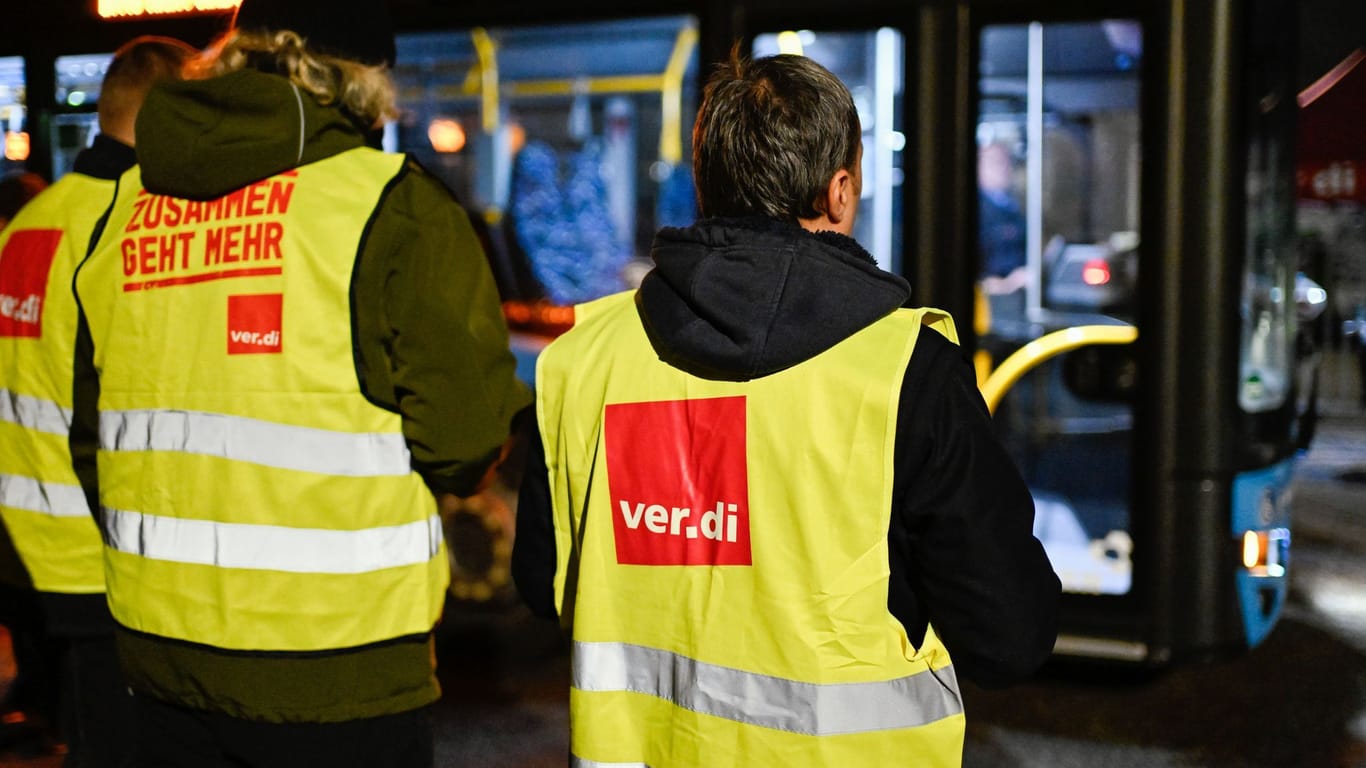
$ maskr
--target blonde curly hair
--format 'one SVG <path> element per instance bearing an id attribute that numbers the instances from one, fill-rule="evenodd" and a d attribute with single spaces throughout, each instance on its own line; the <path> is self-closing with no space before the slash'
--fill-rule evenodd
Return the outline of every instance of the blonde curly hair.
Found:
<path id="1" fill-rule="evenodd" d="M 187 77 L 211 77 L 249 68 L 280 74 L 315 97 L 322 104 L 339 106 L 368 127 L 376 128 L 384 121 L 398 117 L 395 87 L 386 65 L 371 65 L 312 51 L 303 37 L 288 29 L 269 33 L 234 29 L 208 48 L 204 57 L 187 65 Z"/>

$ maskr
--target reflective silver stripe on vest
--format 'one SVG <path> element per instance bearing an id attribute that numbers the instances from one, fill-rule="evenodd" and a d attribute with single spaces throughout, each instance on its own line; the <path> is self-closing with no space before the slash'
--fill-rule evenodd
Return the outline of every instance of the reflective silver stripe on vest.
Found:
<path id="1" fill-rule="evenodd" d="M 570 754 L 570 768 L 651 768 L 648 764 L 641 762 L 612 762 L 612 763 L 589 760 Z"/>
<path id="2" fill-rule="evenodd" d="M 308 573 L 353 574 L 427 562 L 438 554 L 443 530 L 438 515 L 401 525 L 347 531 L 182 519 L 104 508 L 103 521 L 108 546 L 119 551 L 151 559 L 232 568 Z"/>
<path id="3" fill-rule="evenodd" d="M 90 514 L 84 493 L 79 486 L 61 483 L 45 482 L 31 477 L 0 473 L 0 506 L 34 512 L 55 517 L 82 517 Z"/>
<path id="4" fill-rule="evenodd" d="M 918 727 L 963 712 L 953 666 L 883 682 L 824 684 L 805 683 L 706 663 L 666 651 L 625 643 L 575 642 L 573 652 L 573 686 L 584 691 L 629 691 L 653 695 L 692 711 L 788 732 L 821 736 Z"/>
<path id="5" fill-rule="evenodd" d="M 409 451 L 400 433 L 352 433 L 289 425 L 238 416 L 179 410 L 128 410 L 100 412 L 100 447 L 107 451 L 168 451 L 212 456 L 277 468 L 344 476 L 367 477 L 405 475 L 412 471 Z"/>
<path id="6" fill-rule="evenodd" d="M 68 434 L 73 411 L 52 401 L 16 393 L 8 389 L 0 388 L 0 421 L 12 423 L 29 429 L 63 436 Z"/>

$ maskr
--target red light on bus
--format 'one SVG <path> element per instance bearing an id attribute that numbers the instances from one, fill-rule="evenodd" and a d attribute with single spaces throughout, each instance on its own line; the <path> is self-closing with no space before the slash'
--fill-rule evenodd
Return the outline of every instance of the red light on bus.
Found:
<path id="1" fill-rule="evenodd" d="M 433 149 L 439 153 L 457 153 L 465 146 L 467 138 L 462 125 L 456 120 L 448 118 L 436 118 L 429 123 L 427 134 Z"/>
<path id="2" fill-rule="evenodd" d="M 1092 286 L 1099 286 L 1107 284 L 1111 278 L 1111 272 L 1108 263 L 1101 259 L 1090 259 L 1084 266 L 1082 272 L 1082 279 L 1085 284 Z"/>
<path id="3" fill-rule="evenodd" d="M 27 159 L 30 153 L 30 138 L 28 132 L 16 131 L 7 131 L 4 136 L 4 156 L 6 160 L 21 162 Z"/>

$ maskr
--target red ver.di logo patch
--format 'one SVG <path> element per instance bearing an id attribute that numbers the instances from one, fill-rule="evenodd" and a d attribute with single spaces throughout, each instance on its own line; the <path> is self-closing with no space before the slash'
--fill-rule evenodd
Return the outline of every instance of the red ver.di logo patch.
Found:
<path id="1" fill-rule="evenodd" d="M 63 233 L 56 229 L 14 231 L 0 254 L 0 337 L 42 337 L 42 315 L 51 266 Z"/>
<path id="2" fill-rule="evenodd" d="M 617 560 L 621 564 L 650 565 L 751 565 L 746 452 L 746 410 L 744 397 L 717 398 L 616 404 L 605 406 L 605 435 L 608 477 Z"/>
<path id="3" fill-rule="evenodd" d="M 227 319 L 228 339 L 227 354 L 279 353 L 282 349 L 282 294 L 261 294 L 257 295 L 228 295 Z"/>

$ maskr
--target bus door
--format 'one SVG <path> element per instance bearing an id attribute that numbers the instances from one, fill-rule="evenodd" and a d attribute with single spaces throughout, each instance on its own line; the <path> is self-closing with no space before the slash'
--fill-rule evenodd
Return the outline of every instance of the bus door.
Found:
<path id="1" fill-rule="evenodd" d="M 1114 18 L 1105 20 L 984 24 L 976 29 L 977 57 L 974 193 L 968 219 L 976 224 L 970 252 L 975 254 L 977 367 L 999 431 L 1036 499 L 1035 535 L 1043 542 L 1067 596 L 1064 604 L 1085 606 L 1058 639 L 1058 653 L 1142 661 L 1148 656 L 1140 626 L 1125 626 L 1134 613 L 1136 528 L 1142 528 L 1133 508 L 1136 368 L 1131 346 L 1139 336 L 1141 221 L 1143 27 L 1137 19 Z"/>
<path id="2" fill-rule="evenodd" d="M 1156 664 L 1213 654 L 1246 652 L 1269 634 L 1285 602 L 1290 548 L 1290 481 L 1297 451 L 1306 441 L 1298 415 L 1293 206 L 1293 4 L 1279 0 L 1169 5 L 1163 15 L 1046 21 L 977 19 L 971 26 L 975 40 L 974 217 L 979 372 L 1000 434 L 1016 459 L 1036 501 L 1035 532 L 1048 552 L 1065 591 L 1057 653 Z"/>

